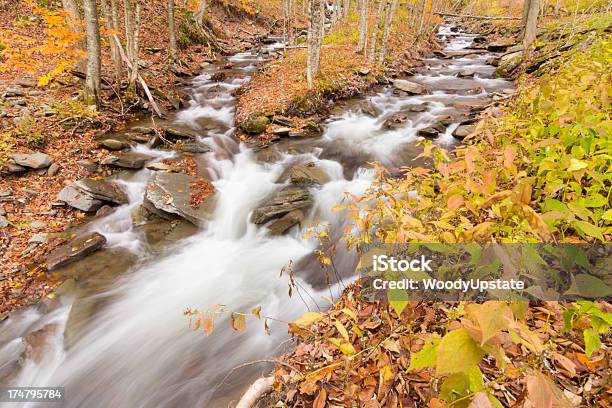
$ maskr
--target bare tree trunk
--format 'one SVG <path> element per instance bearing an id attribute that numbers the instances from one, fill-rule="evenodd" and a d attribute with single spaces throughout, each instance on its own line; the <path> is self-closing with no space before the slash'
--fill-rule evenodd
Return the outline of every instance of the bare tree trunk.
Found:
<path id="1" fill-rule="evenodd" d="M 208 6 L 207 5 L 207 0 L 200 0 L 200 3 L 197 11 L 194 16 L 195 22 L 200 26 L 204 26 L 204 17 L 207 11 Z"/>
<path id="2" fill-rule="evenodd" d="M 379 28 L 382 16 L 383 9 L 386 0 L 379 0 L 379 2 L 374 24 L 372 28 L 368 57 L 368 60 L 372 62 L 375 60 L 376 46 Z"/>
<path id="3" fill-rule="evenodd" d="M 419 30 L 418 29 L 419 34 L 422 33 L 425 21 L 426 11 L 427 4 L 428 0 L 423 0 L 422 3 L 422 9 L 420 17 Z"/>
<path id="4" fill-rule="evenodd" d="M 68 20 L 70 27 L 74 32 L 78 34 L 82 34 L 83 32 L 82 20 L 79 8 L 76 0 L 62 0 L 62 6 L 65 11 L 68 15 Z M 78 68 L 81 70 L 85 70 L 85 65 L 86 61 L 82 59 L 79 59 L 78 64 Z M 82 39 L 78 48 L 84 51 L 86 47 L 86 43 L 85 39 Z"/>
<path id="5" fill-rule="evenodd" d="M 99 106 L 100 102 L 101 63 L 99 23 L 97 5 L 96 0 L 84 0 L 84 17 L 86 26 L 87 59 L 85 89 L 85 99 L 92 102 Z"/>
<path id="6" fill-rule="evenodd" d="M 560 0 L 556 0 L 555 5 L 555 15 L 559 15 L 560 9 Z"/>
<path id="7" fill-rule="evenodd" d="M 365 51 L 367 44 L 368 22 L 368 12 L 369 0 L 361 0 L 359 12 L 360 12 L 359 31 L 359 40 L 357 50 L 357 52 L 361 52 L 365 53 Z"/>
<path id="8" fill-rule="evenodd" d="M 539 0 L 530 0 L 528 5 L 528 9 L 526 22 L 524 32 L 524 36 L 523 40 L 525 57 L 529 55 L 531 46 L 532 46 L 536 39 L 537 31 L 538 16 L 540 11 L 539 6 Z"/>
<path id="9" fill-rule="evenodd" d="M 529 12 L 530 2 L 532 0 L 524 0 L 522 13 L 521 30 L 521 38 L 524 38 L 525 33 L 525 29 Z"/>
<path id="10" fill-rule="evenodd" d="M 308 32 L 307 73 L 308 89 L 312 89 L 314 84 L 314 80 L 320 71 L 320 58 L 321 46 L 323 34 L 325 13 L 324 12 L 324 0 L 309 0 L 309 16 Z"/>
<path id="11" fill-rule="evenodd" d="M 379 63 L 383 65 L 385 60 L 388 40 L 389 35 L 397 6 L 398 0 L 387 0 L 387 8 L 385 16 L 384 27 L 381 46 L 379 57 Z"/>
<path id="12" fill-rule="evenodd" d="M 124 0 L 124 12 L 126 36 L 126 49 L 128 58 L 131 66 L 128 78 L 128 89 L 134 92 L 136 91 L 136 82 L 138 78 L 138 62 L 139 40 L 140 18 L 140 7 L 139 0 Z"/>
<path id="13" fill-rule="evenodd" d="M 105 27 L 107 31 L 116 33 L 118 32 L 117 5 L 116 0 L 110 0 L 111 3 L 109 8 L 108 0 L 101 0 L 102 11 L 103 11 L 105 22 Z M 120 86 L 122 75 L 122 65 L 120 53 L 118 46 L 114 40 L 112 34 L 109 34 L 108 38 L 110 43 L 111 55 L 114 66 L 114 79 L 116 84 Z"/>
<path id="14" fill-rule="evenodd" d="M 178 61 L 178 50 L 176 33 L 175 14 L 175 0 L 167 0 L 168 27 L 169 31 L 169 56 L 171 61 Z"/>

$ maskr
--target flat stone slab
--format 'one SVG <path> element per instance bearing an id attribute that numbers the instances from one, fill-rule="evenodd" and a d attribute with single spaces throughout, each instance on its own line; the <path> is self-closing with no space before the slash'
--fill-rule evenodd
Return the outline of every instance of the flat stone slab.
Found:
<path id="1" fill-rule="evenodd" d="M 118 154 L 114 156 L 111 156 L 102 161 L 102 164 L 111 165 L 119 167 L 135 169 L 139 169 L 143 168 L 146 162 L 151 160 L 154 158 L 145 154 L 134 152 L 126 152 L 128 153 Z"/>
<path id="2" fill-rule="evenodd" d="M 117 183 L 111 181 L 100 179 L 102 180 L 92 179 L 82 179 L 73 183 L 73 187 L 100 200 L 112 202 L 118 204 L 125 204 L 129 201 L 127 195 Z"/>
<path id="3" fill-rule="evenodd" d="M 162 216 L 174 214 L 198 226 L 202 226 L 212 218 L 216 201 L 214 195 L 209 196 L 195 209 L 191 204 L 192 184 L 198 182 L 198 178 L 182 173 L 156 172 L 154 176 L 150 179 L 145 191 L 145 198 L 143 204 L 147 209 L 154 209 L 162 212 L 153 211 Z"/>
<path id="4" fill-rule="evenodd" d="M 48 155 L 40 152 L 30 154 L 26 154 L 16 153 L 11 156 L 17 165 L 34 169 L 40 169 L 49 167 L 53 162 L 52 158 Z"/>
<path id="5" fill-rule="evenodd" d="M 293 184 L 307 185 L 311 185 L 315 184 L 322 185 L 326 183 L 330 180 L 329 176 L 319 167 L 314 163 L 309 163 L 305 164 L 300 164 L 296 165 L 291 169 L 290 174 L 290 179 Z"/>
<path id="6" fill-rule="evenodd" d="M 97 199 L 86 193 L 85 193 L 71 185 L 63 188 L 58 194 L 57 199 L 64 202 L 70 206 L 86 212 L 93 212 L 99 209 L 102 204 L 102 201 Z"/>
<path id="7" fill-rule="evenodd" d="M 393 86 L 397 89 L 412 94 L 422 94 L 426 92 L 426 88 L 422 85 L 417 83 L 406 80 L 397 79 L 393 81 Z"/>
<path id="8" fill-rule="evenodd" d="M 312 198 L 309 192 L 306 188 L 294 186 L 290 186 L 283 189 L 274 195 L 273 197 L 266 201 L 259 207 L 254 210 L 251 217 L 251 221 L 256 224 L 263 224 L 271 220 L 282 216 L 292 211 L 309 207 L 312 205 Z"/>
<path id="9" fill-rule="evenodd" d="M 102 235 L 96 232 L 94 232 L 76 238 L 54 249 L 47 257 L 46 262 L 48 270 L 52 270 L 71 263 L 83 258 L 90 254 L 99 250 L 106 244 L 106 238 Z"/>
<path id="10" fill-rule="evenodd" d="M 305 217 L 304 213 L 300 210 L 295 210 L 288 213 L 279 219 L 275 221 L 269 225 L 267 227 L 272 235 L 281 235 L 292 227 L 302 222 Z"/>

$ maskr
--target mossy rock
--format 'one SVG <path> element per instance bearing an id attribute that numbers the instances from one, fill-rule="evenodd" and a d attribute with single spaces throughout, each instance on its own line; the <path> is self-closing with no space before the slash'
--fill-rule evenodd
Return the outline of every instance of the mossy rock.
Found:
<path id="1" fill-rule="evenodd" d="M 242 129 L 246 132 L 252 134 L 259 134 L 265 132 L 268 124 L 269 124 L 270 120 L 265 114 L 257 112 L 259 113 L 254 113 L 249 116 L 241 125 Z"/>
<path id="2" fill-rule="evenodd" d="M 504 77 L 508 76 L 520 65 L 523 60 L 523 51 L 519 51 L 503 56 L 499 62 L 499 65 L 496 71 L 497 76 Z"/>

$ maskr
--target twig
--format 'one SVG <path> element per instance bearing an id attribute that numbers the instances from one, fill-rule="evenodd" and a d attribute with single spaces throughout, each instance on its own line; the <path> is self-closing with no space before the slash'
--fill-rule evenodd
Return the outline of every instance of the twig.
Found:
<path id="1" fill-rule="evenodd" d="M 300 370 L 289 364 L 285 362 L 279 360 L 269 359 L 264 359 L 262 360 L 257 360 L 245 363 L 242 364 L 231 369 L 222 380 L 214 389 L 213 393 L 217 391 L 234 372 L 235 371 L 242 368 L 261 363 L 272 363 L 281 365 L 294 371 L 300 375 L 300 377 L 304 377 Z"/>

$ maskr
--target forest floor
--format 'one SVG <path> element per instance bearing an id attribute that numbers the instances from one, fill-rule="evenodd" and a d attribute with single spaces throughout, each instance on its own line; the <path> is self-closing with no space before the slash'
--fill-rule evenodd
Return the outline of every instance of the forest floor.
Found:
<path id="1" fill-rule="evenodd" d="M 324 407 L 356 406 L 367 407 L 489 407 L 512 406 L 537 407 L 611 406 L 611 368 L 610 330 L 612 304 L 604 301 L 571 303 L 546 301 L 525 303 L 520 311 L 515 310 L 516 304 L 509 303 L 512 312 L 501 302 L 490 302 L 480 305 L 458 303 L 409 301 L 401 308 L 387 302 L 368 302 L 361 298 L 361 286 L 358 281 L 347 288 L 332 309 L 324 313 L 308 313 L 289 325 L 297 346 L 289 353 L 281 357 L 274 373 L 273 391 L 259 400 L 259 406 Z M 536 53 L 514 70 L 514 76 L 519 78 L 517 95 L 495 109 L 499 116 L 493 128 L 484 117 L 476 127 L 481 130 L 467 145 L 486 145 L 503 134 L 513 134 L 510 145 L 519 146 L 524 143 L 524 130 L 528 124 L 553 122 L 548 126 L 560 126 L 562 138 L 563 129 L 578 125 L 584 103 L 602 121 L 594 127 L 606 132 L 610 111 L 609 86 L 599 85 L 600 69 L 609 64 L 610 16 L 583 21 L 564 33 L 561 21 L 549 21 L 539 40 Z M 502 318 L 495 332 L 493 349 L 469 362 L 471 338 L 484 338 L 488 323 L 506 313 L 514 317 Z M 508 24 L 485 24 L 471 20 L 462 22 L 465 29 L 485 35 Z M 564 242 L 586 242 L 594 239 L 579 228 L 573 234 L 568 230 Z M 516 116 L 523 106 L 532 106 L 534 110 L 517 128 Z M 546 106 L 545 98 L 551 98 L 560 104 L 551 111 L 537 112 L 538 106 Z M 609 243 L 611 230 L 603 228 L 602 233 L 592 232 Z M 559 99 L 569 92 L 575 100 L 566 107 Z M 500 163 L 504 160 L 484 152 L 489 163 Z M 453 343 L 449 340 L 465 333 L 467 342 Z M 452 373 L 440 374 L 442 364 L 456 368 Z M 595 340 L 590 337 L 592 327 L 602 335 Z M 608 322 L 598 327 L 596 314 Z M 387 190 L 389 196 L 406 190 Z"/>
<path id="2" fill-rule="evenodd" d="M 79 73 L 63 75 L 44 87 L 38 85 L 38 79 L 59 62 L 34 52 L 28 56 L 30 63 L 24 66 L 3 67 L 0 71 L 0 179 L 0 297 L 0 321 L 11 311 L 35 302 L 52 293 L 60 278 L 47 271 L 44 262 L 46 254 L 69 237 L 67 229 L 90 220 L 93 216 L 67 206 L 56 206 L 58 191 L 76 180 L 86 177 L 101 178 L 114 172 L 113 168 L 99 163 L 112 152 L 100 146 L 96 137 L 107 132 L 120 130 L 129 122 L 148 115 L 146 98 L 117 98 L 112 77 L 108 43 L 103 48 L 103 106 L 98 110 L 92 110 L 78 101 L 83 84 Z M 203 45 L 186 43 L 180 50 L 180 66 L 167 63 L 167 29 L 164 18 L 154 17 L 165 13 L 165 1 L 157 0 L 144 2 L 142 13 L 140 72 L 164 111 L 170 111 L 182 107 L 184 96 L 182 90 L 203 67 L 219 58 L 222 54 Z M 277 29 L 278 2 L 266 2 L 258 14 L 219 2 L 212 2 L 211 22 L 226 55 L 259 46 L 261 39 Z M 25 1 L 0 2 L 0 32 L 14 32 L 16 38 L 29 38 L 40 46 L 49 33 L 44 32 L 43 15 L 38 13 Z M 11 153 L 45 152 L 59 167 L 57 174 L 52 176 L 42 172 L 9 173 L 6 167 Z M 185 15 L 177 12 L 178 26 L 183 27 Z M 173 163 L 179 168 L 185 163 Z"/>

